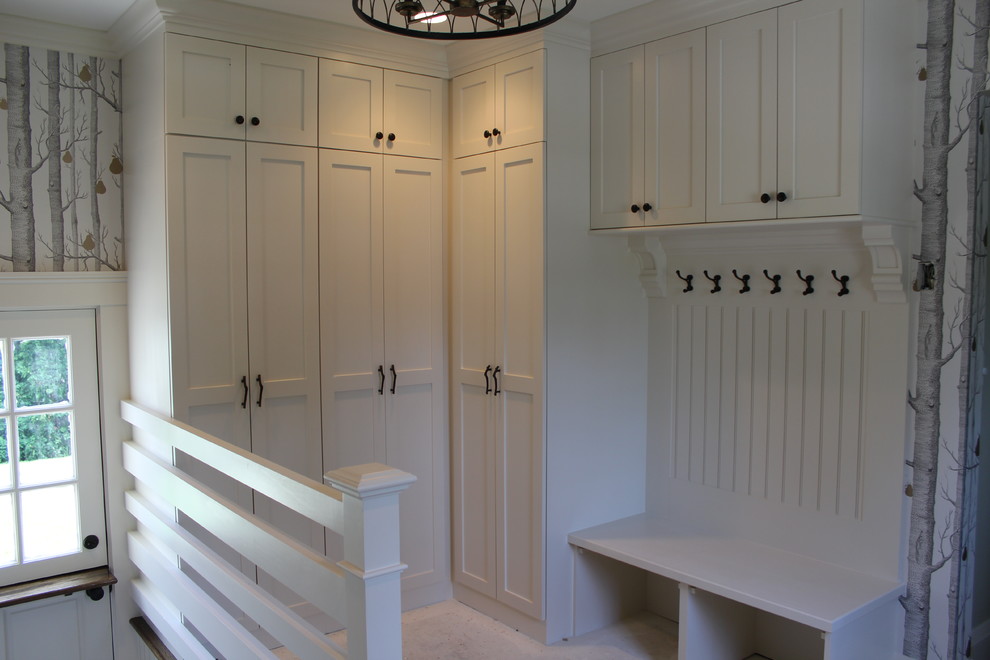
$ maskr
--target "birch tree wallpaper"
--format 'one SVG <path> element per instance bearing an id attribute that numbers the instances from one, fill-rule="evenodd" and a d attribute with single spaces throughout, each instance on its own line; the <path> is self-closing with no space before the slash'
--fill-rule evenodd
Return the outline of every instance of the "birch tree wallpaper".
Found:
<path id="1" fill-rule="evenodd" d="M 123 270 L 124 228 L 122 220 L 122 196 L 121 71 L 120 61 L 5 43 L 0 68 L 0 272 Z"/>
<path id="2" fill-rule="evenodd" d="M 907 550 L 907 594 L 901 599 L 905 609 L 904 654 L 915 659 L 989 657 L 988 639 L 980 652 L 974 650 L 973 600 L 987 597 L 990 588 L 974 583 L 974 563 L 988 551 L 976 546 L 976 474 L 979 466 L 981 421 L 979 411 L 982 383 L 979 370 L 986 361 L 985 341 L 987 225 L 987 120 L 982 113 L 986 100 L 990 0 L 926 0 L 927 17 L 918 77 L 925 89 L 922 125 L 922 176 L 915 184 L 915 194 L 921 203 L 921 231 L 917 278 L 914 285 L 918 298 L 915 383 L 908 400 L 914 416 L 913 452 L 909 461 L 910 525 Z"/>

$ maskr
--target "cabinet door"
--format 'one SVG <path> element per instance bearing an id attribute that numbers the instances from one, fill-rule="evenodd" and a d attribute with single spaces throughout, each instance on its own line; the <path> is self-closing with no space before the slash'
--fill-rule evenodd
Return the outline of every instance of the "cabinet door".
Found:
<path id="1" fill-rule="evenodd" d="M 361 151 L 381 152 L 383 140 L 375 138 L 378 132 L 387 133 L 383 117 L 383 71 L 379 68 L 325 59 L 321 59 L 319 65 L 320 76 L 319 111 L 320 115 L 319 132 L 319 144 L 323 147 Z"/>
<path id="2" fill-rule="evenodd" d="M 250 400 L 253 452 L 318 482 L 323 478 L 320 399 L 317 210 L 317 152 L 315 148 L 248 143 L 248 209 L 247 216 L 250 361 L 253 394 Z M 323 554 L 324 548 L 324 528 L 262 495 L 254 493 L 255 514 Z M 297 597 L 259 569 L 259 583 L 289 606 L 303 606 Z"/>
<path id="3" fill-rule="evenodd" d="M 645 45 L 645 148 L 644 193 L 640 204 L 650 204 L 653 208 L 645 214 L 645 225 L 662 225 L 705 222 L 705 74 L 706 40 L 704 29 L 692 31 Z"/>
<path id="4" fill-rule="evenodd" d="M 245 132 L 245 46 L 174 34 L 167 34 L 165 42 L 166 54 L 166 132 L 171 133 L 229 138 L 244 138 Z"/>
<path id="5" fill-rule="evenodd" d="M 248 365 L 246 236 L 245 231 L 245 148 L 243 143 L 171 135 L 166 140 L 167 212 L 168 218 L 172 373 L 174 397 L 172 416 L 241 447 L 250 450 L 249 410 L 243 406 Z"/>
<path id="6" fill-rule="evenodd" d="M 630 210 L 634 204 L 642 208 L 644 189 L 644 58 L 642 45 L 595 58 L 591 62 L 591 121 L 592 131 L 591 154 L 591 227 L 595 229 L 620 227 L 643 226 L 644 213 Z"/>
<path id="7" fill-rule="evenodd" d="M 539 50 L 498 63 L 495 67 L 495 126 L 500 134 L 493 140 L 496 148 L 507 148 L 542 141 L 544 137 L 544 87 L 545 51 Z"/>
<path id="8" fill-rule="evenodd" d="M 453 577 L 456 582 L 494 598 L 496 594 L 495 473 L 496 458 L 491 374 L 495 352 L 495 263 L 495 158 L 492 153 L 455 160 L 452 178 L 450 291 L 451 295 L 451 457 L 453 528 Z"/>
<path id="9" fill-rule="evenodd" d="M 375 154 L 330 150 L 320 150 L 320 252 L 321 344 L 323 368 L 324 462 L 327 470 L 371 462 L 385 462 L 384 397 L 387 383 L 384 351 L 383 302 L 382 156 Z"/>
<path id="10" fill-rule="evenodd" d="M 495 476 L 498 600 L 539 620 L 543 615 L 543 373 L 544 351 L 543 322 L 543 286 L 544 186 L 543 147 L 541 143 L 497 152 L 495 191 L 495 293 L 496 359 L 501 371 L 496 391 L 496 447 Z"/>
<path id="11" fill-rule="evenodd" d="M 862 96 L 862 4 L 857 0 L 807 0 L 782 7 L 779 11 L 778 189 L 788 197 L 778 205 L 777 217 L 807 217 L 858 213 L 860 208 L 860 136 Z"/>
<path id="12" fill-rule="evenodd" d="M 259 48 L 247 48 L 247 136 L 250 140 L 288 144 L 315 146 L 317 142 L 317 88 L 318 84 L 317 59 L 313 57 Z"/>
<path id="13" fill-rule="evenodd" d="M 245 146 L 243 142 L 169 135 L 166 139 L 169 299 L 173 402 L 172 417 L 247 450 L 252 450 L 249 401 L 247 281 L 245 211 Z M 177 464 L 196 478 L 248 510 L 253 509 L 250 489 L 197 461 L 179 455 Z M 254 566 L 217 541 L 206 541 L 231 563 L 253 576 Z M 197 530 L 197 525 L 183 516 L 183 524 Z M 168 338 L 162 337 L 163 351 Z"/>
<path id="14" fill-rule="evenodd" d="M 451 82 L 451 151 L 454 158 L 487 152 L 495 147 L 495 138 L 489 134 L 496 125 L 495 112 L 495 88 L 494 71 L 491 66 L 481 69 L 455 77 Z M 484 136 L 487 131 L 489 136 Z"/>
<path id="15" fill-rule="evenodd" d="M 448 581 L 449 571 L 446 457 L 448 453 L 443 417 L 445 406 L 444 373 L 442 191 L 442 163 L 437 160 L 384 156 L 384 295 L 385 355 L 389 379 L 386 394 L 386 464 L 416 475 L 418 480 L 402 494 L 400 528 L 402 561 L 408 565 L 402 579 L 405 590 Z"/>
<path id="16" fill-rule="evenodd" d="M 708 122 L 707 159 L 707 221 L 766 219 L 776 217 L 776 158 L 777 58 L 776 9 L 747 16 L 708 28 L 707 87 Z M 768 195 L 766 204 L 760 200 L 763 194 Z"/>
<path id="17" fill-rule="evenodd" d="M 384 151 L 389 154 L 439 159 L 443 156 L 444 108 L 443 95 L 444 81 L 438 78 L 395 71 L 388 70 L 384 71 L 383 124 L 386 136 L 395 135 L 395 140 L 385 140 Z"/>

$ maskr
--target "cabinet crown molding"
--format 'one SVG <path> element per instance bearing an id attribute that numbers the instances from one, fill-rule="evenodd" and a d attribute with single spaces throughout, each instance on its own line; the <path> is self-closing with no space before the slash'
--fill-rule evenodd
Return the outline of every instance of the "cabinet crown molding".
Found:
<path id="1" fill-rule="evenodd" d="M 218 0 L 138 0 L 110 30 L 111 38 L 121 52 L 125 52 L 141 41 L 156 28 L 164 25 L 167 31 L 320 57 L 338 59 L 387 68 L 447 78 L 447 54 L 444 46 L 414 39 L 252 7 L 231 4 Z"/>

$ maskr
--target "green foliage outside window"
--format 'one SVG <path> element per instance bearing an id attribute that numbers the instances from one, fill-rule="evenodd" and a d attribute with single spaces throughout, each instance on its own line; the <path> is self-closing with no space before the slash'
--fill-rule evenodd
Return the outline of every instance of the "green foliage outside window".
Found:
<path id="1" fill-rule="evenodd" d="M 30 407 L 55 405 L 69 402 L 69 379 L 67 340 L 63 338 L 49 339 L 26 339 L 13 342 L 14 401 L 18 410 Z M 16 416 L 19 460 L 26 461 L 65 457 L 71 455 L 71 427 L 70 412 L 42 413 Z M 8 442 L 8 418 L 0 419 L 0 465 L 8 463 L 10 448 Z M 0 393 L 0 407 L 5 396 Z M 1 392 L 4 384 L 0 381 Z"/>

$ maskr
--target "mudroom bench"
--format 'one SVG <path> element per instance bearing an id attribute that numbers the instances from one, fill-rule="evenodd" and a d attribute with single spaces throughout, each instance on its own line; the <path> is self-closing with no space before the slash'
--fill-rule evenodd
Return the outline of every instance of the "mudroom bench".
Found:
<path id="1" fill-rule="evenodd" d="M 757 653 L 776 660 L 875 660 L 888 657 L 899 614 L 898 598 L 904 591 L 901 583 L 857 572 L 815 559 L 730 536 L 701 533 L 684 526 L 641 514 L 571 533 L 568 540 L 575 549 L 575 618 L 597 609 L 589 618 L 602 617 L 620 597 L 613 593 L 623 581 L 626 585 L 644 582 L 644 576 L 616 580 L 617 568 L 602 556 L 678 584 L 679 660 L 739 660 Z M 593 625 L 603 625 L 609 621 L 598 619 Z"/>

